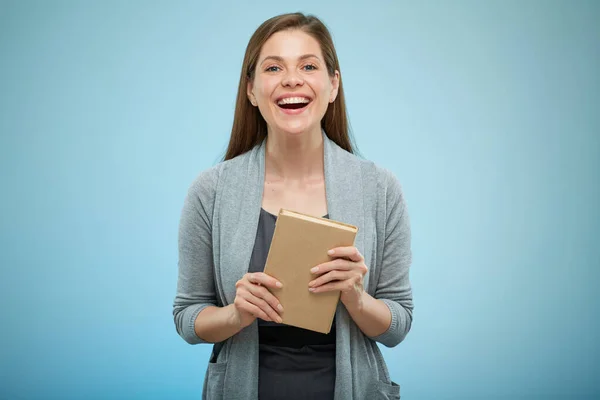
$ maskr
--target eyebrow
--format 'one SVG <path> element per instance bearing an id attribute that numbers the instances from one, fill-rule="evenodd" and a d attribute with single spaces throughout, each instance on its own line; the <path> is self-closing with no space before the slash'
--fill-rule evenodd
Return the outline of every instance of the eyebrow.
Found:
<path id="1" fill-rule="evenodd" d="M 259 65 L 262 65 L 265 61 L 269 60 L 273 60 L 279 62 L 284 62 L 283 58 L 279 56 L 266 56 L 260 63 Z M 310 58 L 315 58 L 321 61 L 319 57 L 317 55 L 313 54 L 306 54 L 301 56 L 297 59 L 300 61 Z"/>

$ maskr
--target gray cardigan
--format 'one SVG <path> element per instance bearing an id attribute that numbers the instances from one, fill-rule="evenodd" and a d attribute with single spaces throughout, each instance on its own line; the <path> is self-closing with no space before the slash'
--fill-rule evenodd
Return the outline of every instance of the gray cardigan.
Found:
<path id="1" fill-rule="evenodd" d="M 368 337 L 358 328 L 341 302 L 336 310 L 336 367 L 335 400 L 399 399 L 400 387 L 391 381 L 386 364 L 376 342 L 392 348 L 403 340 L 411 327 L 413 303 L 409 275 L 411 261 L 410 226 L 404 198 L 398 181 L 392 173 L 343 150 L 324 134 L 324 166 L 327 206 L 330 219 L 346 222 L 360 227 L 354 244 L 364 256 L 369 269 L 364 281 L 366 291 L 389 306 L 392 317 L 391 327 L 379 337 Z M 222 306 L 234 303 L 236 291 L 235 284 L 248 270 L 261 207 L 264 179 L 265 140 L 248 152 L 202 172 L 190 186 L 182 210 L 179 232 L 179 267 L 177 291 L 173 308 L 174 320 L 178 334 L 190 344 L 206 343 L 195 334 L 194 321 L 201 310 L 208 306 Z M 224 342 L 215 362 L 209 362 L 204 381 L 203 399 L 241 399 L 256 400 L 258 396 L 258 330 L 256 321 Z"/>

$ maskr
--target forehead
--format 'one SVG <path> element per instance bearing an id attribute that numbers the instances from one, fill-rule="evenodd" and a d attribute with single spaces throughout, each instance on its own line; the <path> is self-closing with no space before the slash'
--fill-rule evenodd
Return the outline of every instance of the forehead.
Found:
<path id="1" fill-rule="evenodd" d="M 310 35 L 300 30 L 287 30 L 281 31 L 274 34 L 266 41 L 261 50 L 259 58 L 260 63 L 266 56 L 277 56 L 286 59 L 294 60 L 303 55 L 308 54 L 316 54 L 322 61 L 323 58 L 319 42 Z"/>

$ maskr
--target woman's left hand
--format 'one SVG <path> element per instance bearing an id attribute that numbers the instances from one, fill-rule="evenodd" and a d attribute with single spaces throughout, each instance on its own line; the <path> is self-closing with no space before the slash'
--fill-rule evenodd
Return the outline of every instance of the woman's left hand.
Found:
<path id="1" fill-rule="evenodd" d="M 340 299 L 347 308 L 352 309 L 360 309 L 362 305 L 362 297 L 364 292 L 363 279 L 368 270 L 364 262 L 364 259 L 356 247 L 340 247 L 330 250 L 328 253 L 334 260 L 318 265 L 311 269 L 311 273 L 321 275 L 309 283 L 309 290 L 313 293 L 318 293 L 337 290 L 341 291 L 341 295 Z"/>

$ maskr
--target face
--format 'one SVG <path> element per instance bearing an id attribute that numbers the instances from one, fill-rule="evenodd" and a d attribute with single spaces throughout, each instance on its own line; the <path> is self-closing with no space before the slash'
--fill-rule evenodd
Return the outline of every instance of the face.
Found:
<path id="1" fill-rule="evenodd" d="M 293 135 L 298 135 L 308 132 L 321 132 L 320 124 L 329 104 L 334 101 L 337 95 L 339 83 L 339 72 L 335 71 L 333 78 L 328 73 L 319 42 L 305 32 L 298 30 L 279 31 L 272 35 L 263 46 L 258 59 L 253 82 L 248 83 L 248 96 L 252 104 L 258 107 L 268 126 L 269 132 L 281 132 Z"/>

